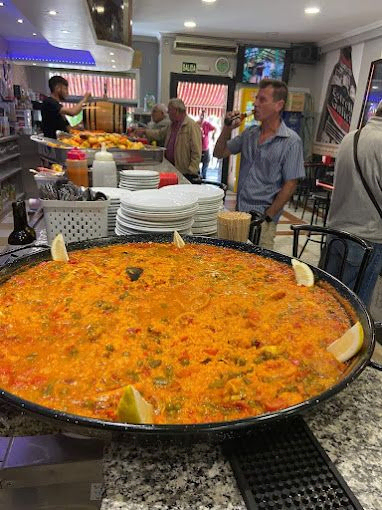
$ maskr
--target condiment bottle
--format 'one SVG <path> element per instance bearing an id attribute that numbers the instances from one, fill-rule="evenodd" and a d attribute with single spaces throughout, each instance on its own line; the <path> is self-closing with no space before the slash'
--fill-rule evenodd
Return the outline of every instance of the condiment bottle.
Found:
<path id="1" fill-rule="evenodd" d="M 78 186 L 82 186 L 89 187 L 88 168 L 86 154 L 78 148 L 74 148 L 69 150 L 67 154 L 66 165 L 66 170 L 68 179 Z"/>
<path id="2" fill-rule="evenodd" d="M 92 187 L 117 187 L 117 168 L 112 153 L 106 151 L 106 146 L 102 143 L 102 150 L 96 153 L 94 159 L 92 170 Z"/>
<path id="3" fill-rule="evenodd" d="M 224 119 L 224 123 L 227 127 L 228 126 L 232 125 L 233 121 L 239 119 L 242 121 L 249 116 L 248 115 L 247 113 L 240 113 L 230 118 L 226 118 Z"/>
<path id="4" fill-rule="evenodd" d="M 28 225 L 25 202 L 23 201 L 12 202 L 13 215 L 14 223 L 14 229 L 11 233 L 8 238 L 8 245 L 25 245 L 30 244 L 36 240 L 36 234 L 34 229 Z"/>

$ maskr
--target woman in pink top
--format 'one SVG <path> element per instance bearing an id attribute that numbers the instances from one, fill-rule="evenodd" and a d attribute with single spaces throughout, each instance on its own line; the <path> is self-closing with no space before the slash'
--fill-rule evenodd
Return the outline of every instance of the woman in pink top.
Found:
<path id="1" fill-rule="evenodd" d="M 202 171 L 201 169 L 203 179 L 206 179 L 206 175 L 210 160 L 209 145 L 209 133 L 213 132 L 212 138 L 214 139 L 214 133 L 216 129 L 212 124 L 204 120 L 205 111 L 202 109 L 198 123 L 200 127 L 202 135 L 202 157 L 201 155 Z"/>

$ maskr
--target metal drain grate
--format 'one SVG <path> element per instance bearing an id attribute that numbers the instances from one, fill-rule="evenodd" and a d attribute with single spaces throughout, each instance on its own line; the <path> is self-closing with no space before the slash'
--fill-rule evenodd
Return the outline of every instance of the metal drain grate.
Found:
<path id="1" fill-rule="evenodd" d="M 258 431 L 246 437 L 225 443 L 222 449 L 230 462 L 248 510 L 363 510 L 361 506 L 302 418 L 296 418 Z"/>

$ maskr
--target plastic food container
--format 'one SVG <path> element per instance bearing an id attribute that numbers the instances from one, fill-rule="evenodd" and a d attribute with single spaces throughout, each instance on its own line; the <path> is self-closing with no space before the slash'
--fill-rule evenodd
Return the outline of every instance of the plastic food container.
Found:
<path id="1" fill-rule="evenodd" d="M 88 164 L 86 154 L 82 151 L 76 148 L 70 149 L 67 154 L 66 165 L 66 170 L 68 179 L 79 186 L 89 187 L 88 168 Z"/>

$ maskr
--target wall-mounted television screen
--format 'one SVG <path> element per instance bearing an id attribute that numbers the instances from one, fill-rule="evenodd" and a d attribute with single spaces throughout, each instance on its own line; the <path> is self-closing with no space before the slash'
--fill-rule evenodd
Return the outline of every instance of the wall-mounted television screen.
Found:
<path id="1" fill-rule="evenodd" d="M 290 58 L 288 49 L 284 48 L 273 48 L 254 46 L 240 46 L 238 54 L 237 77 L 237 81 L 247 83 L 258 84 L 261 80 L 266 78 L 275 79 L 286 81 L 288 80 Z"/>
<path id="2" fill-rule="evenodd" d="M 358 124 L 358 128 L 362 127 L 367 123 L 371 116 L 375 115 L 378 106 L 382 99 L 382 58 L 371 63 L 368 79 L 364 96 L 363 104 L 361 113 Z"/>

